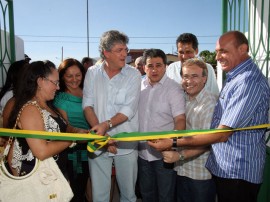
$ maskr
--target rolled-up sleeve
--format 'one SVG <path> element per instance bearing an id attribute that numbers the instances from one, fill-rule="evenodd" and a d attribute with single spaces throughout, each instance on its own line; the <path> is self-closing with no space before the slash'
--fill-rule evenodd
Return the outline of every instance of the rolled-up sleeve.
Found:
<path id="1" fill-rule="evenodd" d="M 93 76 L 93 72 L 90 70 L 88 70 L 85 77 L 84 83 L 83 94 L 83 98 L 82 105 L 83 109 L 84 109 L 89 106 L 93 107 L 94 105 L 94 87 Z"/>
<path id="2" fill-rule="evenodd" d="M 122 106 L 119 111 L 119 113 L 121 113 L 128 117 L 129 120 L 135 115 L 138 109 L 139 98 L 140 94 L 141 79 L 141 75 L 139 73 L 135 72 L 126 83 L 125 85 L 126 85 L 125 89 L 126 91 L 125 100 Z"/>

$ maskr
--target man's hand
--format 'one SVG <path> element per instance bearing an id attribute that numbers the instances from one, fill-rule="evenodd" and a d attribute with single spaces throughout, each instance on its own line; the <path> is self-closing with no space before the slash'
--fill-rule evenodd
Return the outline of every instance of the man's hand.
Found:
<path id="1" fill-rule="evenodd" d="M 105 122 L 101 122 L 103 123 L 98 124 L 91 128 L 91 131 L 93 131 L 98 135 L 103 135 L 103 136 L 105 135 L 107 130 L 108 130 L 108 124 Z"/>
<path id="2" fill-rule="evenodd" d="M 163 157 L 163 161 L 167 163 L 173 163 L 178 161 L 179 159 L 179 153 L 176 151 L 163 151 L 162 153 Z"/>
<path id="3" fill-rule="evenodd" d="M 116 142 L 113 140 L 109 140 L 108 143 L 107 151 L 111 153 L 116 154 L 117 152 Z"/>
<path id="4" fill-rule="evenodd" d="M 160 140 L 156 140 L 148 141 L 148 145 L 149 145 L 159 151 L 170 150 L 171 150 L 172 145 L 173 141 L 172 139 L 158 139 Z"/>

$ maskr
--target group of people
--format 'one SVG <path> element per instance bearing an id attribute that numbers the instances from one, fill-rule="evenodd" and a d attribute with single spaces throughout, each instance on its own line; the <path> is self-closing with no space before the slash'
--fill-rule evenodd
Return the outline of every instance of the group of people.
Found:
<path id="1" fill-rule="evenodd" d="M 216 44 L 216 58 L 226 75 L 226 81 L 220 93 L 218 88 L 213 67 L 195 56 L 198 54 L 198 41 L 195 35 L 188 33 L 181 34 L 176 41 L 179 60 L 166 67 L 167 61 L 166 55 L 161 49 L 148 49 L 135 62 L 135 68 L 125 63 L 128 52 L 129 38 L 123 33 L 116 30 L 110 30 L 101 35 L 99 49 L 102 62 L 88 66 L 86 60 L 81 63 L 75 59 L 70 58 L 63 61 L 57 69 L 50 61 L 37 61 L 23 66 L 21 75 L 10 88 L 12 95 L 3 110 L 4 127 L 12 128 L 17 120 L 17 129 L 78 133 L 87 133 L 91 130 L 99 135 L 110 136 L 124 132 L 149 132 L 182 130 L 221 129 L 232 129 L 268 123 L 268 112 L 270 97 L 270 89 L 266 79 L 257 66 L 248 55 L 248 41 L 243 33 L 236 31 L 227 32 L 220 37 Z M 136 201 L 135 185 L 139 186 L 139 191 L 143 202 L 205 202 L 224 202 L 255 201 L 261 184 L 265 158 L 265 143 L 264 136 L 265 130 L 247 130 L 190 136 L 181 138 L 172 138 L 144 141 L 119 141 L 109 140 L 106 146 L 92 153 L 86 152 L 86 142 L 55 141 L 27 138 L 16 138 L 8 158 L 9 168 L 14 175 L 24 175 L 30 172 L 35 158 L 42 160 L 53 156 L 70 184 L 74 193 L 73 201 L 84 201 L 87 180 L 90 175 L 92 199 L 95 202 L 110 202 L 111 177 L 113 164 L 120 193 L 120 201 Z"/>

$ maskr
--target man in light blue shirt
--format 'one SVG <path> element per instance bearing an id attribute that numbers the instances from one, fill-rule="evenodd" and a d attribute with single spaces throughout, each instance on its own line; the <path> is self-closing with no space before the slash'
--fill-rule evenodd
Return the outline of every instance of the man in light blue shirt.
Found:
<path id="1" fill-rule="evenodd" d="M 103 34 L 101 38 L 99 47 L 101 56 L 105 62 L 88 69 L 85 79 L 83 93 L 83 105 L 85 116 L 90 126 L 94 126 L 90 129 L 100 135 L 107 135 L 111 136 L 123 132 L 131 132 L 138 131 L 138 115 L 137 111 L 140 92 L 141 75 L 137 70 L 130 66 L 125 64 L 125 60 L 128 52 L 127 44 L 129 39 L 126 35 L 115 30 L 111 30 Z M 116 172 L 116 176 L 120 192 L 120 202 L 129 201 L 136 202 L 135 189 L 135 185 L 137 177 L 137 159 L 138 155 L 137 146 L 137 142 L 118 142 L 110 141 L 107 147 L 102 149 L 94 154 L 90 154 L 89 162 L 90 172 L 92 182 L 93 196 L 93 201 L 108 202 L 110 194 L 112 163 L 114 161 Z"/>

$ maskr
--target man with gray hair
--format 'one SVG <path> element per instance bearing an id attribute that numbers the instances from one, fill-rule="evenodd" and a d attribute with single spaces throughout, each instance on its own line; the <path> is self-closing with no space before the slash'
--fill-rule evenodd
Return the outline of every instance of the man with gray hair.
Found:
<path id="1" fill-rule="evenodd" d="M 85 116 L 93 131 L 100 135 L 111 136 L 123 132 L 131 132 L 138 131 L 138 115 L 137 111 L 139 99 L 141 77 L 140 73 L 133 68 L 125 63 L 128 51 L 127 45 L 129 40 L 126 35 L 115 30 L 111 30 L 104 33 L 101 38 L 99 48 L 100 54 L 103 61 L 101 64 L 95 65 L 87 71 L 84 84 L 83 95 L 83 105 Z M 90 155 L 89 161 L 89 165 L 93 191 L 93 201 L 100 201 L 109 202 L 112 167 L 113 160 L 116 168 L 116 176 L 120 191 L 120 201 L 136 201 L 135 189 L 135 185 L 137 177 L 137 162 L 138 152 L 137 150 L 138 142 L 115 142 L 111 140 L 106 147 Z"/>
<path id="2" fill-rule="evenodd" d="M 143 66 L 143 56 L 139 56 L 141 57 L 136 58 L 135 63 L 135 67 L 139 72 L 140 70 L 140 72 L 142 76 L 142 79 L 144 77 L 146 73 L 145 72 Z"/>

